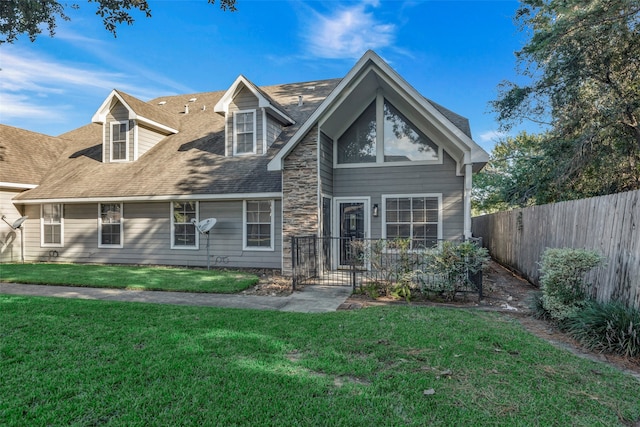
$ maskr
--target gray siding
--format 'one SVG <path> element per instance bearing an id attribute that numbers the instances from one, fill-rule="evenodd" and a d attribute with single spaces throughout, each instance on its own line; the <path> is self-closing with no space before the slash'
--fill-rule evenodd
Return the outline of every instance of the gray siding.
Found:
<path id="1" fill-rule="evenodd" d="M 463 201 L 464 185 L 464 176 L 456 176 L 456 163 L 449 155 L 445 153 L 442 165 L 430 165 L 346 168 L 338 168 L 333 170 L 333 197 L 371 196 L 371 206 L 378 204 L 383 210 L 382 195 L 405 194 L 436 193 L 442 193 L 443 233 L 443 239 L 455 239 L 463 237 L 464 217 Z M 382 214 L 377 217 L 371 217 L 371 237 L 378 238 L 382 236 Z"/>
<path id="2" fill-rule="evenodd" d="M 29 218 L 27 226 L 29 232 L 25 234 L 25 260 L 30 261 L 91 262 L 100 263 L 147 264 L 190 266 L 207 266 L 206 236 L 200 236 L 199 249 L 171 249 L 171 210 L 169 202 L 156 202 L 152 203 L 124 203 L 123 208 L 123 248 L 98 248 L 98 204 L 67 204 L 64 208 L 64 248 L 40 248 L 40 206 L 27 206 Z M 218 221 L 210 236 L 211 266 L 245 268 L 281 268 L 281 204 L 279 200 L 274 203 L 275 246 L 274 251 L 242 251 L 242 201 L 232 201 L 210 202 L 199 203 L 199 219 L 215 217 Z"/>
<path id="3" fill-rule="evenodd" d="M 321 132 L 320 135 L 319 161 L 320 187 L 321 194 L 328 196 L 333 196 L 333 140 Z"/>
<path id="4" fill-rule="evenodd" d="M 282 127 L 280 123 L 267 113 L 267 148 L 275 141 L 282 131 Z"/>
<path id="5" fill-rule="evenodd" d="M 234 112 L 242 110 L 251 110 L 255 111 L 256 129 L 256 154 L 263 154 L 263 122 L 262 111 L 258 109 L 258 100 L 254 94 L 246 88 L 243 88 L 229 105 L 229 113 L 227 117 L 227 152 L 229 155 L 233 155 L 233 138 L 234 134 L 233 117 Z"/>
<path id="6" fill-rule="evenodd" d="M 129 111 L 120 103 L 118 101 L 113 107 L 106 116 L 106 120 L 103 125 L 105 129 L 103 145 L 104 157 L 106 163 L 110 163 L 111 122 L 115 121 L 119 122 L 128 121 Z M 129 159 L 133 160 L 134 156 L 133 147 L 134 136 L 133 135 L 133 126 L 129 122 Z"/>
<path id="7" fill-rule="evenodd" d="M 5 221 L 0 221 L 0 263 L 5 262 L 19 262 L 21 259 L 21 235 L 19 230 L 13 230 Z M 10 200 L 21 191 L 6 189 L 0 189 L 0 215 L 4 215 L 7 222 L 12 224 L 23 215 L 14 205 Z"/>
<path id="8" fill-rule="evenodd" d="M 141 156 L 163 139 L 165 136 L 151 129 L 145 127 L 138 124 L 138 150 L 137 157 Z"/>

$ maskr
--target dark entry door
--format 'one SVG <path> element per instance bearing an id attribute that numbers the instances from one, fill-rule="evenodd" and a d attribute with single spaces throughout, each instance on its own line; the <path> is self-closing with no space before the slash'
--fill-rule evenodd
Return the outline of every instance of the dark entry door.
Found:
<path id="1" fill-rule="evenodd" d="M 361 239 L 365 237 L 365 202 L 339 202 L 339 209 L 340 231 L 340 265 L 345 266 L 352 265 L 357 258 L 351 243 L 353 239 Z M 359 266 L 362 263 L 358 262 Z"/>

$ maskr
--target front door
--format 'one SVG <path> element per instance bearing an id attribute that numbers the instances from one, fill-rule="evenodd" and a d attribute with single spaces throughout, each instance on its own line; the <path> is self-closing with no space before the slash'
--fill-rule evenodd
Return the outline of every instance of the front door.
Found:
<path id="1" fill-rule="evenodd" d="M 340 246 L 339 255 L 340 259 L 339 266 L 347 266 L 352 265 L 355 260 L 359 266 L 363 260 L 357 260 L 357 253 L 355 253 L 352 243 L 353 239 L 361 239 L 365 237 L 366 223 L 367 216 L 365 214 L 367 204 L 363 201 L 338 201 L 338 210 Z"/>

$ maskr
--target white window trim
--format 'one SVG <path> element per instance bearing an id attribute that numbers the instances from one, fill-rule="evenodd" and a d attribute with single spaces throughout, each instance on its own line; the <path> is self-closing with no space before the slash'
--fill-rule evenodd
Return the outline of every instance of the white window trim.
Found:
<path id="1" fill-rule="evenodd" d="M 182 203 L 188 203 L 188 200 L 178 200 L 170 202 L 170 207 L 171 235 L 171 244 L 170 248 L 178 250 L 199 250 L 199 234 L 197 226 L 195 230 L 196 235 L 195 240 L 195 246 L 175 245 L 175 239 L 174 204 L 175 202 Z M 199 221 L 199 201 L 195 201 L 196 223 Z"/>
<path id="2" fill-rule="evenodd" d="M 130 129 L 129 126 L 129 120 L 125 121 L 115 121 L 109 122 L 110 130 L 109 128 L 110 148 L 110 162 L 118 163 L 119 162 L 129 162 L 129 156 L 130 141 L 129 133 Z M 113 146 L 114 141 L 113 140 L 113 125 L 121 125 L 126 124 L 125 143 L 125 159 L 114 159 L 113 156 L 114 151 Z"/>
<path id="3" fill-rule="evenodd" d="M 61 203 L 48 203 L 51 205 L 60 205 L 60 210 L 61 214 L 60 219 L 60 243 L 45 243 L 44 240 L 45 235 L 44 230 L 45 225 L 54 225 L 58 223 L 49 223 L 45 224 L 44 219 L 44 204 L 41 205 L 40 214 L 40 225 L 41 247 L 64 247 L 64 205 Z"/>
<path id="4" fill-rule="evenodd" d="M 275 229 L 274 212 L 275 203 L 273 199 L 268 200 L 260 199 L 248 199 L 243 201 L 243 215 L 242 224 L 243 228 L 242 239 L 243 251 L 274 251 L 274 240 L 275 236 L 274 229 Z M 247 246 L 247 201 L 266 201 L 270 202 L 270 243 L 271 243 L 269 247 L 263 247 Z"/>
<path id="5" fill-rule="evenodd" d="M 442 193 L 418 193 L 416 194 L 389 194 L 381 196 L 382 203 L 381 228 L 381 235 L 383 239 L 387 239 L 386 220 L 387 213 L 386 208 L 386 200 L 390 198 L 418 198 L 422 197 L 427 198 L 438 198 L 438 215 L 437 228 L 438 226 L 437 240 L 441 242 L 443 234 L 442 223 L 443 216 Z"/>
<path id="6" fill-rule="evenodd" d="M 124 220 L 124 214 L 123 203 L 116 203 L 113 202 L 109 203 L 98 203 L 98 216 L 97 220 L 98 224 L 98 248 L 123 248 L 124 244 L 124 230 L 123 226 Z M 102 230 L 101 205 L 103 204 L 119 204 L 121 216 L 120 217 L 120 245 L 108 244 L 102 244 Z"/>
<path id="7" fill-rule="evenodd" d="M 238 110 L 233 113 L 233 156 L 240 156 L 256 154 L 257 146 L 257 139 L 256 130 L 257 126 L 256 121 L 256 110 Z M 245 114 L 247 113 L 252 114 L 253 118 L 253 127 L 252 131 L 253 139 L 253 149 L 251 152 L 241 153 L 237 153 L 237 129 L 236 118 L 238 114 Z"/>
<path id="8" fill-rule="evenodd" d="M 261 109 L 262 115 L 261 113 L 262 121 L 262 155 L 266 155 L 267 153 L 267 147 L 268 129 L 268 125 L 267 127 L 268 122 L 266 110 L 263 106 Z"/>

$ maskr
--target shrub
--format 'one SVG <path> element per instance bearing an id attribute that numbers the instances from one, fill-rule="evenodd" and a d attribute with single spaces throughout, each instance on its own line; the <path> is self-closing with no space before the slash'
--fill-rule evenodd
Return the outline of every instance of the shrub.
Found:
<path id="1" fill-rule="evenodd" d="M 541 289 L 543 293 L 542 300 L 543 307 L 549 314 L 552 319 L 559 322 L 574 316 L 579 309 L 585 304 L 588 296 L 586 290 L 588 285 L 584 283 L 583 276 L 593 268 L 604 264 L 604 258 L 596 252 L 582 249 L 562 248 L 547 248 L 541 257 L 540 268 L 541 275 L 540 279 Z"/>
<path id="2" fill-rule="evenodd" d="M 378 295 L 378 291 L 387 296 L 401 297 L 408 301 L 411 297 L 411 287 L 420 257 L 418 252 L 411 250 L 411 239 L 398 239 L 388 240 L 381 239 L 370 241 L 351 241 L 352 250 L 358 254 L 358 261 L 364 264 L 369 264 L 371 269 L 378 274 L 378 281 L 366 289 L 365 293 L 371 296 Z M 389 252 L 393 254 L 389 257 Z"/>
<path id="3" fill-rule="evenodd" d="M 544 307 L 542 297 L 543 299 L 543 293 L 540 291 L 536 291 L 531 293 L 529 298 L 528 305 L 532 312 L 533 317 L 537 319 L 548 321 L 552 321 L 548 311 Z"/>
<path id="4" fill-rule="evenodd" d="M 466 241 L 462 243 L 445 241 L 437 248 L 424 254 L 427 259 L 425 263 L 426 267 L 424 273 L 433 275 L 436 280 L 428 280 L 423 283 L 423 290 L 440 292 L 448 299 L 452 299 L 458 291 L 470 288 L 474 290 L 475 286 L 470 277 L 484 269 L 487 265 L 490 258 L 487 249 L 479 246 L 472 242 Z"/>
<path id="5" fill-rule="evenodd" d="M 575 316 L 567 320 L 565 325 L 568 332 L 585 346 L 593 350 L 617 354 L 628 357 L 640 357 L 640 310 L 630 307 L 618 302 L 599 303 L 591 300 L 584 308 L 577 312 Z"/>

